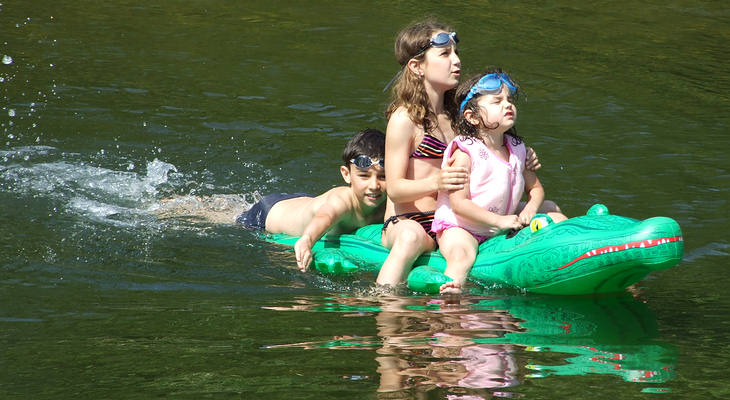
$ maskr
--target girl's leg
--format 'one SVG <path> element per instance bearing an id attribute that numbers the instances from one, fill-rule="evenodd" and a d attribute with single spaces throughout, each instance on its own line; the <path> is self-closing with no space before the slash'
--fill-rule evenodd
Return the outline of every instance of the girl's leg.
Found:
<path id="1" fill-rule="evenodd" d="M 555 202 L 546 199 L 538 210 L 538 213 L 546 214 L 552 218 L 553 222 L 558 223 L 564 221 L 568 219 L 562 212 L 558 206 Z"/>
<path id="2" fill-rule="evenodd" d="M 442 293 L 461 293 L 461 287 L 465 284 L 466 278 L 474 263 L 478 248 L 478 243 L 475 237 L 462 228 L 454 227 L 441 232 L 438 238 L 440 251 L 446 260 L 447 264 L 445 274 L 455 280 L 442 285 L 440 291 Z"/>
<path id="3" fill-rule="evenodd" d="M 435 247 L 435 241 L 428 235 L 420 224 L 412 220 L 401 220 L 396 223 L 389 225 L 383 236 L 382 241 L 384 246 L 391 249 L 389 254 L 382 266 L 377 278 L 376 283 L 380 285 L 390 285 L 394 286 L 404 281 L 410 268 L 417 258 L 424 252 L 433 250 Z"/>
<path id="4" fill-rule="evenodd" d="M 545 200 L 539 208 L 538 207 L 537 213 L 546 214 L 551 217 L 554 223 L 558 223 L 564 221 L 568 219 L 562 212 L 559 207 L 556 203 L 550 200 Z M 519 203 L 515 213 L 518 214 L 522 211 L 526 204 L 527 203 L 523 201 Z"/>

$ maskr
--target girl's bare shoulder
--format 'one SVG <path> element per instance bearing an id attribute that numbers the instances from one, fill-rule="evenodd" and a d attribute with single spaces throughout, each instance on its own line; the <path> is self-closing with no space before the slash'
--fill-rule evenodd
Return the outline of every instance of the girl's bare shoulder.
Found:
<path id="1" fill-rule="evenodd" d="M 386 133 L 386 141 L 390 135 L 391 139 L 395 136 L 403 138 L 408 138 L 412 139 L 422 133 L 423 129 L 411 119 L 407 110 L 405 107 L 401 106 L 392 114 L 388 122 Z"/>
<path id="2" fill-rule="evenodd" d="M 413 126 L 415 125 L 411 119 L 408 111 L 405 106 L 399 106 L 390 116 L 388 123 L 389 127 L 391 124 L 402 125 L 408 125 Z"/>

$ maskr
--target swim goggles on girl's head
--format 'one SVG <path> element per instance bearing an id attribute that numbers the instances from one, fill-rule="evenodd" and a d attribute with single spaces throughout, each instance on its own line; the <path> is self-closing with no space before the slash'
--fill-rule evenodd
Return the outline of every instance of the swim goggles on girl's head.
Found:
<path id="1" fill-rule="evenodd" d="M 448 33 L 444 32 L 440 32 L 432 37 L 427 45 L 424 46 L 417 52 L 415 54 L 412 58 L 417 56 L 423 53 L 431 47 L 444 47 L 448 45 L 452 42 L 456 44 L 460 43 L 456 32 L 452 32 Z"/>
<path id="2" fill-rule="evenodd" d="M 459 112 L 463 112 L 466 104 L 477 94 L 494 94 L 500 90 L 503 83 L 506 85 L 510 92 L 510 94 L 514 94 L 517 90 L 515 85 L 506 73 L 491 73 L 482 77 L 470 90 L 460 105 Z"/>
<path id="3" fill-rule="evenodd" d="M 452 32 L 448 33 L 444 32 L 440 32 L 432 37 L 427 44 L 418 50 L 410 59 L 419 56 L 431 47 L 444 47 L 448 45 L 452 42 L 456 44 L 460 43 L 456 32 Z M 403 69 L 401 68 L 395 75 L 386 85 L 383 90 L 384 93 L 396 80 L 402 73 Z"/>
<path id="4" fill-rule="evenodd" d="M 368 156 L 364 155 L 359 155 L 349 161 L 359 169 L 367 170 L 373 165 L 377 164 L 384 169 L 384 159 L 373 159 Z"/>

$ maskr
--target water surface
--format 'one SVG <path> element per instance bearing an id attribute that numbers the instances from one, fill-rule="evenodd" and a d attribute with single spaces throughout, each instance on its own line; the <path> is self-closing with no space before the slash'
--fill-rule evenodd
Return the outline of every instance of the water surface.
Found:
<path id="1" fill-rule="evenodd" d="M 541 2 L 537 3 L 349 2 L 73 2 L 33 1 L 0 4 L 0 130 L 0 239 L 0 365 L 2 398 L 148 398 L 158 396 L 232 398 L 557 398 L 727 398 L 730 391 L 725 379 L 730 303 L 724 295 L 728 277 L 728 139 L 730 8 L 719 2 Z M 498 64 L 512 73 L 528 95 L 520 104 L 519 133 L 537 150 L 544 166 L 539 174 L 547 192 L 569 215 L 579 215 L 599 201 L 614 213 L 641 219 L 659 215 L 675 217 L 684 231 L 685 259 L 676 268 L 651 274 L 630 293 L 574 299 L 477 288 L 454 304 L 423 295 L 373 296 L 371 276 L 333 278 L 297 272 L 291 253 L 235 226 L 199 223 L 185 218 L 158 219 L 153 210 L 169 196 L 235 195 L 250 203 L 256 194 L 278 191 L 320 192 L 338 184 L 339 153 L 350 135 L 366 127 L 385 128 L 383 112 L 389 98 L 381 90 L 397 70 L 391 46 L 399 28 L 425 15 L 436 15 L 458 29 L 464 76 Z"/>

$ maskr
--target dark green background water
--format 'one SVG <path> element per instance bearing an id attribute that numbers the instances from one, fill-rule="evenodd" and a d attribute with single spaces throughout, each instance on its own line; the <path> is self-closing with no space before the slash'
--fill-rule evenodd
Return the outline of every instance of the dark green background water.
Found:
<path id="1" fill-rule="evenodd" d="M 359 398 L 458 398 L 465 395 L 535 398 L 727 398 L 728 343 L 729 175 L 730 7 L 719 1 L 516 2 L 160 1 L 35 1 L 4 1 L 0 8 L 0 240 L 0 397 L 5 398 Z M 458 29 L 464 76 L 496 64 L 510 70 L 528 94 L 520 106 L 520 132 L 537 151 L 544 166 L 539 173 L 549 195 L 570 215 L 580 214 L 596 201 L 606 204 L 613 213 L 639 218 L 661 215 L 677 218 L 685 234 L 685 260 L 674 269 L 654 273 L 639 285 L 638 294 L 576 299 L 477 289 L 457 306 L 441 307 L 425 296 L 370 297 L 371 276 L 335 279 L 297 272 L 291 254 L 233 226 L 200 225 L 181 220 L 158 221 L 149 210 L 167 195 L 251 194 L 278 191 L 322 191 L 338 183 L 338 156 L 349 135 L 367 126 L 384 129 L 385 85 L 397 70 L 391 46 L 399 28 L 426 15 L 435 15 Z"/>

